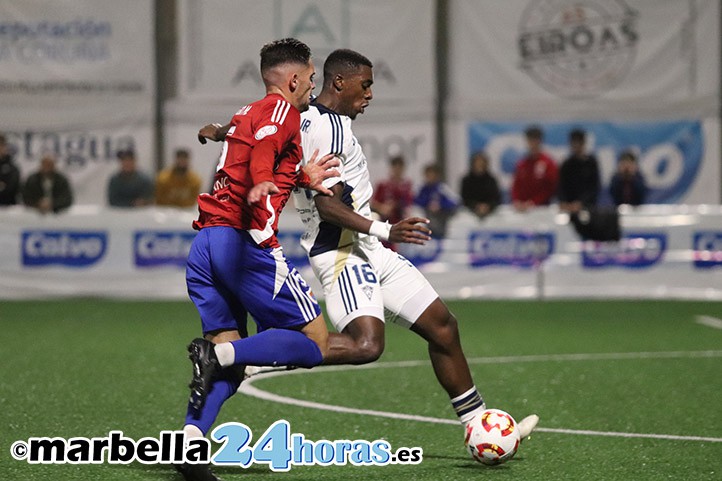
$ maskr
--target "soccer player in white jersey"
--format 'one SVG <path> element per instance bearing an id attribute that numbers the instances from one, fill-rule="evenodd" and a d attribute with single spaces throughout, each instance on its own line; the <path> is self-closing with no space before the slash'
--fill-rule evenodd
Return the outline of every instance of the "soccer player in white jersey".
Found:
<path id="1" fill-rule="evenodd" d="M 436 377 L 449 396 L 455 411 L 464 426 L 485 409 L 485 404 L 474 383 L 460 343 L 457 321 L 422 274 L 406 259 L 382 245 L 378 239 L 419 244 L 429 239 L 428 220 L 412 217 L 392 225 L 373 220 L 369 206 L 372 190 L 366 159 L 351 129 L 352 120 L 368 106 L 372 98 L 373 71 L 371 61 L 353 50 L 341 49 L 331 53 L 325 61 L 322 91 L 301 118 L 301 128 L 304 163 L 316 149 L 321 154 L 334 153 L 341 161 L 341 176 L 326 180 L 323 184 L 335 194 L 331 197 L 300 188 L 293 191 L 295 205 L 306 227 L 301 243 L 306 250 L 315 274 L 323 285 L 328 316 L 340 334 L 330 333 L 324 364 L 360 364 L 374 362 L 384 350 L 385 319 L 408 328 L 427 341 L 429 354 Z M 522 439 L 528 437 L 538 422 L 537 415 L 530 415 L 518 423 Z M 222 127 L 205 126 L 199 133 L 199 140 L 217 139 L 216 131 Z"/>
<path id="2" fill-rule="evenodd" d="M 393 225 L 373 220 L 369 204 L 372 197 L 372 188 L 366 158 L 352 131 L 352 122 L 372 101 L 373 70 L 371 61 L 353 50 L 341 49 L 331 53 L 325 61 L 322 91 L 301 118 L 301 128 L 304 162 L 316 150 L 323 154 L 334 153 L 341 161 L 341 176 L 325 180 L 323 185 L 333 191 L 335 196 L 322 195 L 307 189 L 296 188 L 293 193 L 295 204 L 306 228 L 301 242 L 308 254 L 313 271 L 323 285 L 329 319 L 343 336 L 331 335 L 325 364 L 368 363 L 378 359 L 384 348 L 385 319 L 410 329 L 427 341 L 429 354 L 438 381 L 446 391 L 461 422 L 465 425 L 486 407 L 475 385 L 460 343 L 457 321 L 422 274 L 408 261 L 396 252 L 383 246 L 379 239 L 395 242 L 423 243 L 431 232 L 425 227 L 426 219 L 410 218 Z M 539 419 L 535 414 L 519 422 L 522 438 L 528 437 Z"/>

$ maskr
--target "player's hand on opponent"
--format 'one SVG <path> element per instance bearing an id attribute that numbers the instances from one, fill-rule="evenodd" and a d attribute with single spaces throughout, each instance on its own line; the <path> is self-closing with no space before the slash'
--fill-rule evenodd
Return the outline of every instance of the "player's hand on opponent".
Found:
<path id="1" fill-rule="evenodd" d="M 430 240 L 431 230 L 425 225 L 430 222 L 429 219 L 417 217 L 408 217 L 391 226 L 389 237 L 389 242 L 396 243 L 406 243 L 423 245 L 426 241 Z"/>
<path id="2" fill-rule="evenodd" d="M 322 185 L 323 181 L 329 178 L 340 176 L 340 172 L 334 168 L 340 165 L 340 160 L 333 154 L 328 154 L 317 160 L 319 151 L 316 149 L 309 161 L 303 168 L 310 181 L 307 187 L 320 193 L 329 196 L 333 196 L 333 192 L 329 189 Z"/>
<path id="3" fill-rule="evenodd" d="M 247 200 L 248 204 L 252 204 L 258 202 L 263 196 L 275 194 L 280 192 L 279 188 L 271 181 L 265 181 L 257 184 L 252 187 L 247 196 Z"/>
<path id="4" fill-rule="evenodd" d="M 219 141 L 223 139 L 226 135 L 222 135 L 223 126 L 218 123 L 215 123 L 206 125 L 199 130 L 197 135 L 198 139 L 201 144 L 206 144 L 207 140 L 205 139 L 209 139 L 213 141 Z"/>

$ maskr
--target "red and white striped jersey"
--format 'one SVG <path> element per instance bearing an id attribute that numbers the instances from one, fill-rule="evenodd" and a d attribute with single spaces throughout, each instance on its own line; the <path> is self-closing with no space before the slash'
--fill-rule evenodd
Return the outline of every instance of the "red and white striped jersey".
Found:
<path id="1" fill-rule="evenodd" d="M 213 194 L 201 194 L 198 198 L 200 217 L 192 224 L 195 229 L 211 226 L 228 226 L 248 231 L 255 241 L 262 247 L 280 247 L 276 235 L 279 216 L 292 190 L 302 176 L 299 163 L 302 157 L 300 130 L 300 112 L 279 94 L 269 94 L 263 99 L 242 107 L 232 118 L 231 125 L 225 139 L 214 179 Z M 266 196 L 252 206 L 247 203 L 247 195 L 253 186 L 264 181 L 272 181 L 281 191 L 273 196 Z"/>

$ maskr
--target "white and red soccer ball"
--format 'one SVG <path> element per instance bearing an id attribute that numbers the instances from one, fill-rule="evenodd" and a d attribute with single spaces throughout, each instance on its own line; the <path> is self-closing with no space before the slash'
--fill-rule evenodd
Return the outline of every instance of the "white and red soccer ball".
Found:
<path id="1" fill-rule="evenodd" d="M 517 424 L 511 415 L 498 409 L 487 409 L 477 416 L 466 426 L 465 439 L 465 446 L 475 460 L 486 465 L 495 465 L 503 463 L 513 457 L 517 450 L 521 440 Z"/>

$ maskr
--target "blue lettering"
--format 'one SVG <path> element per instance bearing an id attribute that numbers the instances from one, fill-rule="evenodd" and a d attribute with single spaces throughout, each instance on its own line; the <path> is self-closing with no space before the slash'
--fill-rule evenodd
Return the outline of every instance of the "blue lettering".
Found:
<path id="1" fill-rule="evenodd" d="M 693 237 L 694 265 L 697 268 L 701 268 L 705 269 L 718 266 L 722 266 L 722 231 L 701 231 L 695 233 Z"/>
<path id="2" fill-rule="evenodd" d="M 469 233 L 469 246 L 470 264 L 474 267 L 483 267 L 491 265 L 503 265 L 525 267 L 532 267 L 548 258 L 554 252 L 555 237 L 553 233 L 501 232 L 493 232 L 477 231 Z"/>
<path id="3" fill-rule="evenodd" d="M 619 267 L 633 269 L 647 268 L 656 264 L 663 258 L 667 245 L 667 233 L 628 233 L 620 242 L 616 243 L 585 242 L 582 254 L 582 265 L 587 268 Z"/>
<path id="4" fill-rule="evenodd" d="M 195 233 L 189 232 L 178 232 L 141 231 L 134 233 L 134 259 L 136 267 L 155 267 L 167 265 L 176 266 L 184 268 L 186 265 L 187 258 L 193 241 L 195 237 Z"/>
<path id="5" fill-rule="evenodd" d="M 85 267 L 95 264 L 104 256 L 107 246 L 107 232 L 66 231 L 23 231 L 22 236 L 22 261 L 24 266 L 36 266 L 59 265 L 70 267 Z"/>

